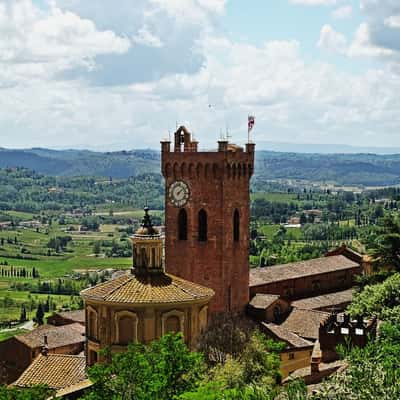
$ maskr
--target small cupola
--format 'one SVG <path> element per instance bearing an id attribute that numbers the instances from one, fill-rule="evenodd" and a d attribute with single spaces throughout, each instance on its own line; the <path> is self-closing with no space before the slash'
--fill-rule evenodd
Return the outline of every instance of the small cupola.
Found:
<path id="1" fill-rule="evenodd" d="M 132 272 L 136 275 L 142 275 L 154 273 L 163 273 L 163 240 L 162 236 L 157 229 L 153 227 L 148 207 L 144 207 L 145 214 L 143 218 L 141 226 L 131 238 L 133 246 L 133 265 Z"/>

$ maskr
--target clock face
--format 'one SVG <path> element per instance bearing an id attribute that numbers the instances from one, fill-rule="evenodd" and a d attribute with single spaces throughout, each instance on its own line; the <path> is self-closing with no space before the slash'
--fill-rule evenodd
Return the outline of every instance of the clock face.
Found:
<path id="1" fill-rule="evenodd" d="M 175 181 L 170 185 L 168 193 L 169 197 L 170 200 L 173 205 L 177 207 L 181 207 L 185 205 L 189 199 L 190 193 L 188 185 L 185 182 L 181 181 Z"/>

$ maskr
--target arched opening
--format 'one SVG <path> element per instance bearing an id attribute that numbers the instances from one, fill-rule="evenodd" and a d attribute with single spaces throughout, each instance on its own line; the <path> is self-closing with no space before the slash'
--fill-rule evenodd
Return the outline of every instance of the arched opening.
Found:
<path id="1" fill-rule="evenodd" d="M 139 266 L 146 267 L 148 266 L 148 262 L 147 257 L 146 250 L 145 248 L 141 248 L 140 251 L 141 265 Z"/>
<path id="2" fill-rule="evenodd" d="M 89 337 L 93 339 L 97 339 L 97 313 L 93 310 L 89 310 L 89 322 L 88 331 Z"/>
<path id="3" fill-rule="evenodd" d="M 274 321 L 275 323 L 279 323 L 281 319 L 282 314 L 282 310 L 280 306 L 281 305 L 276 305 L 273 309 L 273 313 Z"/>
<path id="4" fill-rule="evenodd" d="M 187 240 L 187 213 L 185 209 L 180 209 L 178 216 L 178 239 L 181 240 Z"/>
<path id="5" fill-rule="evenodd" d="M 204 242 L 207 241 L 207 214 L 205 210 L 203 209 L 199 211 L 198 216 L 198 241 Z"/>
<path id="6" fill-rule="evenodd" d="M 180 332 L 181 329 L 180 328 L 181 324 L 180 319 L 178 316 L 170 316 L 166 319 L 165 324 L 165 333 L 170 333 L 168 332 L 175 333 Z"/>
<path id="7" fill-rule="evenodd" d="M 134 336 L 134 322 L 132 317 L 128 316 L 123 316 L 118 319 L 118 324 L 119 344 L 122 345 L 126 345 L 132 342 L 136 339 Z"/>
<path id="8" fill-rule="evenodd" d="M 235 242 L 239 241 L 240 237 L 240 220 L 239 211 L 236 209 L 235 208 L 233 219 L 233 238 Z"/>

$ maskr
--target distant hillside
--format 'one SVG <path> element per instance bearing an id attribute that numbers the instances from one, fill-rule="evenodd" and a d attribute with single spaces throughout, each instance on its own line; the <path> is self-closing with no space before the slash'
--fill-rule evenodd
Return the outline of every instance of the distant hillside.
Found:
<path id="1" fill-rule="evenodd" d="M 322 182 L 320 181 L 334 182 L 344 185 L 364 185 L 369 186 L 392 185 L 400 184 L 400 154 L 388 155 L 364 154 L 316 154 L 282 153 L 263 151 L 258 151 L 256 157 L 256 166 L 255 171 L 258 179 L 298 179 Z"/>
<path id="2" fill-rule="evenodd" d="M 0 168 L 9 167 L 25 167 L 44 174 L 63 176 L 97 176 L 106 177 L 111 176 L 115 178 L 124 178 L 150 172 L 159 172 L 160 155 L 157 151 L 149 150 L 139 150 L 103 153 L 84 150 L 65 150 L 59 151 L 37 148 L 25 150 L 16 150 L 0 149 Z"/>
<path id="3" fill-rule="evenodd" d="M 354 185 L 379 186 L 400 184 L 400 154 L 388 155 L 364 154 L 316 154 L 284 153 L 268 151 L 257 151 L 256 156 L 256 178 L 260 180 L 281 179 L 299 179 L 320 182 L 324 181 L 347 185 Z M 84 150 L 64 150 L 60 151 L 38 148 L 24 150 L 16 150 L 0 149 L 0 168 L 9 167 L 25 167 L 44 174 L 62 176 L 91 176 L 125 178 L 149 172 L 156 173 L 160 172 L 160 152 L 153 150 L 138 150 L 102 153 Z"/>

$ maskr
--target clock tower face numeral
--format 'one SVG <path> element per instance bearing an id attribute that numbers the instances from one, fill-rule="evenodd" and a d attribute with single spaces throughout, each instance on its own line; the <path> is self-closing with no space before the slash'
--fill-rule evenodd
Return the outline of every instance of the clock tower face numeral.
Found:
<path id="1" fill-rule="evenodd" d="M 170 186 L 168 192 L 168 194 L 170 201 L 173 205 L 177 207 L 182 207 L 188 202 L 190 194 L 189 188 L 187 184 L 185 182 L 181 181 L 174 181 Z"/>

